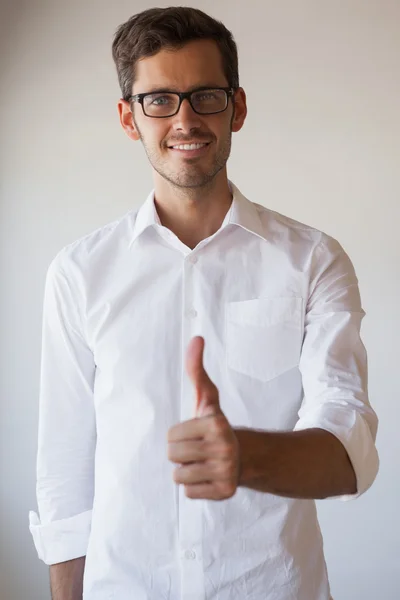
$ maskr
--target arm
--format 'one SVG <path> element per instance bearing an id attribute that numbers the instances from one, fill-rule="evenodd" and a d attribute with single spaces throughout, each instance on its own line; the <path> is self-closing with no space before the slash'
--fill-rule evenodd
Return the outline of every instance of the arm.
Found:
<path id="1" fill-rule="evenodd" d="M 79 558 L 50 566 L 50 580 L 52 600 L 82 600 L 83 588 L 83 578 L 85 562 L 85 557 Z"/>
<path id="2" fill-rule="evenodd" d="M 311 261 L 309 291 L 305 318 L 303 343 L 299 367 L 302 377 L 304 395 L 297 424 L 292 432 L 266 432 L 246 430 L 236 430 L 242 452 L 242 466 L 241 485 L 279 495 L 302 498 L 325 498 L 331 496 L 340 496 L 345 499 L 359 495 L 368 489 L 376 476 L 379 462 L 375 442 L 378 420 L 369 403 L 367 388 L 367 357 L 360 335 L 361 322 L 365 313 L 362 309 L 357 280 L 352 263 L 338 242 L 322 233 L 321 241 L 315 249 Z"/>
<path id="3" fill-rule="evenodd" d="M 49 566 L 85 556 L 90 532 L 94 482 L 94 457 L 96 441 L 96 432 L 93 393 L 95 367 L 93 354 L 86 340 L 84 316 L 81 311 L 82 295 L 79 289 L 79 273 L 73 260 L 68 261 L 63 250 L 54 260 L 48 270 L 45 287 L 43 317 L 37 465 L 37 500 L 40 517 L 33 510 L 30 514 L 30 527 L 39 557 Z"/>
<path id="4" fill-rule="evenodd" d="M 320 429 L 314 429 L 292 432 L 267 432 L 248 429 L 235 429 L 240 448 L 241 462 L 239 485 L 259 491 L 292 498 L 320 499 L 335 496 L 355 494 L 357 490 L 355 473 L 344 447 L 332 434 Z"/>

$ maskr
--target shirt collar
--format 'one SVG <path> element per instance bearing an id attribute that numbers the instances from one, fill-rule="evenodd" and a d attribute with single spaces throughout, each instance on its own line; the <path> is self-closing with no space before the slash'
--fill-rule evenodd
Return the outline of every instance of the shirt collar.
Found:
<path id="1" fill-rule="evenodd" d="M 229 187 L 233 195 L 232 203 L 230 208 L 225 217 L 220 229 L 230 225 L 236 225 L 264 239 L 265 235 L 258 211 L 254 203 L 250 202 L 230 180 Z M 149 194 L 147 198 L 138 211 L 133 229 L 132 239 L 130 245 L 148 228 L 152 226 L 157 226 L 162 227 L 155 205 L 154 200 L 155 194 L 154 189 Z"/>
<path id="2" fill-rule="evenodd" d="M 266 238 L 263 226 L 256 205 L 247 199 L 233 183 L 229 181 L 229 185 L 233 195 L 233 199 L 231 207 L 227 215 L 228 221 L 229 224 L 236 225 L 266 240 Z"/>

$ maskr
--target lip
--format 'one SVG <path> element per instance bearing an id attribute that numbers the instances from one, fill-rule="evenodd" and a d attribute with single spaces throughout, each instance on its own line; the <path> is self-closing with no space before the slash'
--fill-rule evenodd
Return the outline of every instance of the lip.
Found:
<path id="1" fill-rule="evenodd" d="M 194 141 L 192 142 L 181 142 L 180 144 L 187 144 L 192 143 L 190 144 L 202 143 L 207 144 L 198 149 L 190 150 L 180 150 L 169 146 L 167 149 L 175 153 L 179 156 L 186 158 L 201 156 L 207 153 L 208 149 L 212 142 Z M 179 145 L 179 142 L 178 143 L 175 145 Z"/>

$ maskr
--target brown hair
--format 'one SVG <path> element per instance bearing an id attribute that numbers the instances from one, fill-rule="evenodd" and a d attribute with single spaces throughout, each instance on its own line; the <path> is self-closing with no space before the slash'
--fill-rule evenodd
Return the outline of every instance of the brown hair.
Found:
<path id="1" fill-rule="evenodd" d="M 186 7 L 171 7 L 167 8 L 154 8 L 146 10 L 135 15 L 117 29 L 112 46 L 112 55 L 116 65 L 119 82 L 123 99 L 128 100 L 132 93 L 133 84 L 135 80 L 135 65 L 140 58 L 152 56 L 164 48 L 180 48 L 186 43 L 193 40 L 208 39 L 214 40 L 218 45 L 222 58 L 223 69 L 229 86 L 235 88 L 239 88 L 238 61 L 237 47 L 232 34 L 223 24 L 198 9 Z"/>

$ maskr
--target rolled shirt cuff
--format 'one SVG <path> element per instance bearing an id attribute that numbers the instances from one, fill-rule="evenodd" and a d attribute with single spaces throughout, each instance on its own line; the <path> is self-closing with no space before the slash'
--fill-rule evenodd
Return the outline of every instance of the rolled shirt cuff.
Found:
<path id="1" fill-rule="evenodd" d="M 50 565 L 78 558 L 86 555 L 90 532 L 92 511 L 90 510 L 71 517 L 55 521 L 45 524 L 41 524 L 40 519 L 37 513 L 33 511 L 29 511 L 29 526 L 39 558 L 46 564 Z"/>

